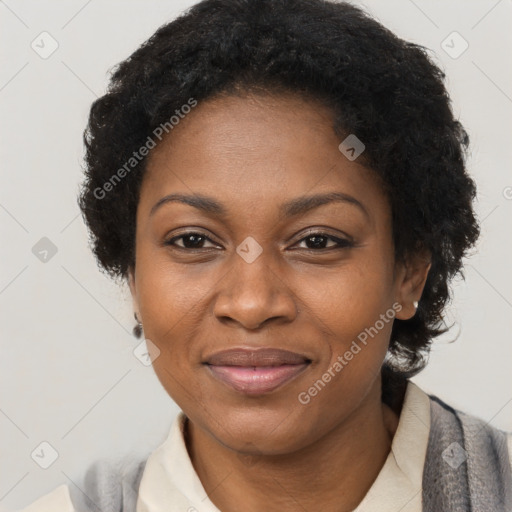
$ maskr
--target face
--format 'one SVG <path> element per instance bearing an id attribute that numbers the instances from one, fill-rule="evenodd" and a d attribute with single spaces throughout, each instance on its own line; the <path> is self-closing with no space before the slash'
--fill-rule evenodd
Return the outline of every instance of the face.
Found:
<path id="1" fill-rule="evenodd" d="M 424 278 L 394 263 L 390 206 L 374 173 L 339 151 L 340 140 L 333 129 L 329 111 L 317 103 L 290 96 L 249 96 L 216 98 L 199 104 L 150 154 L 138 204 L 136 234 L 136 268 L 130 276 L 131 292 L 154 358 L 153 365 L 160 382 L 196 427 L 223 445 L 239 451 L 278 454 L 301 449 L 380 402 L 380 370 L 388 345 L 394 316 L 404 319 L 414 315 L 412 301 L 419 299 Z"/>

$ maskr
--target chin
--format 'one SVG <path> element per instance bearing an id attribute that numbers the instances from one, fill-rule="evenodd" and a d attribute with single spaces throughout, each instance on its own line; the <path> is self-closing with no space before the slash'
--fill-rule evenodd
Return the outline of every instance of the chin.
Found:
<path id="1" fill-rule="evenodd" d="M 222 444 L 235 451 L 249 455 L 281 455 L 293 452 L 308 444 L 307 440 L 315 429 L 306 422 L 306 410 L 291 411 L 289 407 L 276 410 L 262 407 L 244 407 L 246 408 L 226 409 L 217 413 L 212 411 L 205 419 L 204 427 Z M 212 421 L 211 417 L 223 417 L 223 422 Z M 297 413 L 301 413 L 301 418 Z"/>

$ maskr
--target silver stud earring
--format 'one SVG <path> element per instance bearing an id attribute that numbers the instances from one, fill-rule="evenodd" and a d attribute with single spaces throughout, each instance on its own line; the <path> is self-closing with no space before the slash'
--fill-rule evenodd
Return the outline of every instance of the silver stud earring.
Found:
<path id="1" fill-rule="evenodd" d="M 417 309 L 419 304 L 418 301 L 414 301 L 413 304 L 414 308 Z"/>
<path id="2" fill-rule="evenodd" d="M 133 335 L 137 338 L 142 338 L 143 328 L 142 324 L 138 318 L 137 313 L 134 313 L 134 317 L 137 323 L 134 327 L 133 330 Z"/>

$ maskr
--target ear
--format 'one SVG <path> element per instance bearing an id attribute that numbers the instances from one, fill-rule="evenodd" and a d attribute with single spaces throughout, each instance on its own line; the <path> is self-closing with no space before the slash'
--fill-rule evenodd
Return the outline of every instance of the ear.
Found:
<path id="1" fill-rule="evenodd" d="M 128 283 L 132 299 L 134 310 L 134 311 L 138 316 L 140 319 L 140 314 L 138 301 L 135 280 L 135 269 L 131 268 L 128 271 Z"/>
<path id="2" fill-rule="evenodd" d="M 396 313 L 396 318 L 402 320 L 407 320 L 413 317 L 416 313 L 415 302 L 419 302 L 427 279 L 428 273 L 431 267 L 431 255 L 426 252 L 419 252 L 407 258 L 405 262 L 398 264 L 395 281 L 396 282 L 397 300 L 401 305 L 402 309 Z"/>

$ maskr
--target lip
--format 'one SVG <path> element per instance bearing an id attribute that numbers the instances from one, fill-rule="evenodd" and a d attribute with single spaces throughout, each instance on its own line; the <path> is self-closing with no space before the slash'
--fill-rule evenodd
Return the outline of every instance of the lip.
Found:
<path id="1" fill-rule="evenodd" d="M 238 392 L 249 395 L 260 395 L 273 391 L 296 377 L 306 369 L 311 362 L 306 356 L 286 350 L 269 348 L 251 349 L 238 348 L 218 352 L 209 357 L 204 363 L 214 378 L 219 380 Z"/>

